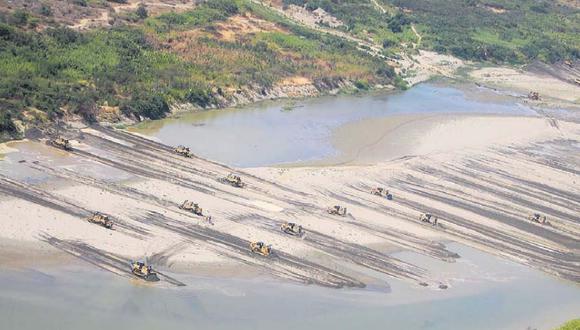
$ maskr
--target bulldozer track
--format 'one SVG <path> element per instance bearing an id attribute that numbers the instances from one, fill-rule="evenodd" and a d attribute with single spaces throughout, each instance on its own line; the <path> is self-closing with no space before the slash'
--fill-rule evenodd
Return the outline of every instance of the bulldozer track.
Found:
<path id="1" fill-rule="evenodd" d="M 228 259 L 264 270 L 268 274 L 302 283 L 308 283 L 335 288 L 366 286 L 357 277 L 365 270 L 423 285 L 436 286 L 442 283 L 423 268 L 356 242 L 345 241 L 322 229 L 314 230 L 305 227 L 306 235 L 299 237 L 286 235 L 280 231 L 280 222 L 285 221 L 300 223 L 303 216 L 331 223 L 344 235 L 351 231 L 384 240 L 393 245 L 447 262 L 453 262 L 460 257 L 439 242 L 397 228 L 396 224 L 408 222 L 432 232 L 438 237 L 448 237 L 573 281 L 580 282 L 580 243 L 577 239 L 580 232 L 580 190 L 553 187 L 549 184 L 505 167 L 506 159 L 519 158 L 524 167 L 540 167 L 548 173 L 576 174 L 574 169 L 565 165 L 580 159 L 572 154 L 563 158 L 564 162 L 540 154 L 544 147 L 566 154 L 575 145 L 563 140 L 548 146 L 533 146 L 528 150 L 505 148 L 452 163 L 430 162 L 432 156 L 404 160 L 410 163 L 394 176 L 377 175 L 372 184 L 352 180 L 330 187 L 308 182 L 308 194 L 290 180 L 287 186 L 195 156 L 187 158 L 175 153 L 173 148 L 124 131 L 97 127 L 79 134 L 79 141 L 68 154 L 81 160 L 88 160 L 95 171 L 115 169 L 115 173 L 124 173 L 123 177 L 137 180 L 119 181 L 102 179 L 81 167 L 55 166 L 48 162 L 22 160 L 19 165 L 38 171 L 45 178 L 58 178 L 91 188 L 82 191 L 106 191 L 108 196 L 119 196 L 129 204 L 140 205 L 129 211 L 120 210 L 122 219 L 113 218 L 116 230 L 140 241 L 165 234 L 178 238 L 179 244 L 153 251 L 151 262 L 171 268 L 171 256 L 194 244 L 202 246 Z M 84 220 L 95 211 L 75 202 L 74 190 L 49 190 L 40 185 L 27 184 L 0 174 L 0 194 L 27 201 Z M 81 241 L 65 240 L 44 233 L 40 238 L 55 247 L 122 276 L 133 277 L 126 257 L 100 250 Z M 215 208 L 216 226 L 209 226 L 194 215 L 178 208 L 185 197 Z M 247 234 L 255 229 L 278 246 L 268 258 L 251 252 Z M 240 189 L 218 182 L 231 173 L 241 176 L 246 186 Z M 375 186 L 393 188 L 394 199 L 390 200 L 369 194 Z M 328 215 L 325 207 L 339 203 L 350 211 L 345 217 Z M 419 222 L 418 215 L 425 212 L 435 214 L 440 220 L 438 227 Z M 533 212 L 540 212 L 548 217 L 551 227 L 531 222 L 527 216 Z M 157 272 L 163 281 L 176 285 L 183 284 L 168 274 Z M 164 196 L 148 190 L 157 184 Z M 299 249 L 290 249 L 291 244 L 299 244 Z M 393 223 L 382 223 L 382 219 L 392 219 Z M 106 207 L 119 210 L 115 203 Z M 226 229 L 236 223 L 233 231 Z M 187 194 L 181 200 L 177 194 Z M 96 226 L 93 230 L 107 230 Z"/>
<path id="2" fill-rule="evenodd" d="M 93 214 L 93 211 L 82 207 L 71 201 L 68 201 L 63 198 L 29 185 L 14 181 L 0 174 L 0 193 L 13 197 L 29 201 L 33 203 L 65 213 L 78 218 L 82 221 L 85 221 L 87 217 Z M 119 219 L 115 219 L 115 226 L 122 230 L 115 229 L 118 231 L 130 236 L 141 238 L 149 235 L 149 232 L 142 228 L 133 225 Z M 103 228 L 102 230 L 107 230 Z"/>
<path id="3" fill-rule="evenodd" d="M 142 148 L 138 148 L 137 151 L 132 148 L 105 138 L 88 133 L 84 133 L 86 140 L 98 146 L 103 147 L 109 152 L 113 153 L 115 157 L 123 160 L 123 162 L 113 160 L 92 154 L 94 159 L 103 164 L 124 170 L 141 176 L 176 182 L 182 182 L 188 186 L 181 185 L 187 188 L 192 186 L 196 186 L 200 189 L 205 189 L 205 193 L 209 193 L 213 195 L 219 194 L 220 197 L 239 204 L 241 202 L 222 196 L 230 196 L 247 201 L 251 199 L 247 197 L 247 191 L 252 191 L 264 196 L 268 196 L 272 194 L 265 190 L 255 186 L 248 187 L 243 190 L 237 189 L 222 189 L 222 184 L 216 185 L 215 183 L 223 176 L 216 172 L 203 172 L 192 168 L 192 164 L 186 159 L 180 156 L 174 154 L 172 149 L 168 147 L 158 150 L 164 153 L 163 156 L 149 154 L 144 157 Z M 304 201 L 300 201 L 298 196 L 287 196 L 277 195 L 279 199 L 291 205 L 303 208 L 312 208 L 313 206 Z M 193 180 L 188 177 L 184 177 L 179 171 L 210 180 L 205 182 Z M 152 160 L 159 162 L 160 166 L 165 166 L 163 172 L 156 168 L 150 166 Z M 134 165 L 130 170 L 126 164 L 140 165 L 137 169 Z M 126 134 L 119 134 L 116 138 L 124 138 Z M 285 192 L 293 192 L 293 190 L 285 189 Z M 242 204 L 248 207 L 248 204 Z"/>
<path id="4" fill-rule="evenodd" d="M 390 228 L 388 230 L 366 224 L 362 222 L 352 221 L 346 221 L 351 225 L 370 232 L 377 235 L 387 238 L 390 242 L 400 246 L 437 259 L 448 262 L 452 262 L 459 257 L 459 255 L 446 249 L 444 245 L 439 243 L 434 243 L 418 237 L 410 233 L 400 231 Z M 412 215 L 392 209 L 369 200 L 358 198 L 360 200 L 366 201 L 366 203 L 359 202 L 351 198 L 346 197 L 348 193 L 341 195 L 330 193 L 332 197 L 347 203 L 355 205 L 387 215 L 392 216 L 397 218 L 414 222 L 416 219 Z M 351 186 L 350 188 L 360 192 L 368 193 L 368 190 L 365 190 Z"/>
<path id="5" fill-rule="evenodd" d="M 533 243 L 520 240 L 514 240 L 512 236 L 461 217 L 415 202 L 400 197 L 396 199 L 395 203 L 406 206 L 412 209 L 423 212 L 430 212 L 439 216 L 441 222 L 449 222 L 456 226 L 468 229 L 481 235 L 482 236 L 472 235 L 454 228 L 434 229 L 466 240 L 471 243 L 475 242 L 488 247 L 491 251 L 495 251 L 503 253 L 512 252 L 510 255 L 516 255 L 520 258 L 525 258 L 528 264 L 536 268 L 553 273 L 565 278 L 578 282 L 580 278 L 577 268 L 580 263 L 580 257 L 572 253 L 567 253 L 550 250 Z M 544 262 L 553 265 L 549 271 L 543 266 Z"/>
<path id="6" fill-rule="evenodd" d="M 41 240 L 58 249 L 64 252 L 74 256 L 86 262 L 94 265 L 102 269 L 120 276 L 128 278 L 138 278 L 132 274 L 130 267 L 131 260 L 121 256 L 109 253 L 82 242 L 70 240 L 62 240 L 45 233 L 41 233 L 40 236 Z M 184 283 L 166 274 L 156 271 L 160 278 L 160 279 L 175 286 L 185 286 Z"/>
<path id="7" fill-rule="evenodd" d="M 353 263 L 393 277 L 405 280 L 410 280 L 414 282 L 426 282 L 426 271 L 423 269 L 390 256 L 382 254 L 376 251 L 358 244 L 343 242 L 332 237 L 316 231 L 309 229 L 301 241 L 312 247 L 334 256 Z M 242 223 L 250 220 L 253 224 L 282 236 L 286 235 L 279 230 L 280 222 L 257 214 L 247 214 L 247 215 L 230 218 L 230 220 Z"/>
<path id="8" fill-rule="evenodd" d="M 144 149 L 151 148 L 161 152 L 168 153 L 173 157 L 177 156 L 173 152 L 172 148 L 163 144 L 147 139 L 138 136 L 133 134 L 118 130 L 97 126 L 92 128 L 103 133 L 110 135 L 121 140 L 125 140 L 135 144 L 136 146 Z M 269 181 L 251 174 L 242 170 L 232 168 L 226 165 L 194 155 L 192 159 L 197 161 L 201 161 L 204 165 L 212 165 L 221 170 L 223 170 L 214 172 L 222 176 L 228 173 L 232 172 L 254 180 L 260 183 L 268 185 L 299 196 L 307 197 L 310 194 L 293 189 L 284 186 L 274 182 Z"/>
<path id="9" fill-rule="evenodd" d="M 250 241 L 209 228 L 188 224 L 184 224 L 179 221 L 155 212 L 149 212 L 141 221 L 161 227 L 168 230 L 179 234 L 183 237 L 197 241 L 202 241 L 214 246 L 217 245 L 225 247 L 227 253 L 235 253 L 240 256 L 259 261 L 253 264 L 265 268 L 273 268 L 275 273 L 281 276 L 289 278 L 298 279 L 304 283 L 314 283 L 322 286 L 335 287 L 364 287 L 363 283 L 355 279 L 312 262 L 304 260 L 280 251 L 276 251 L 274 257 L 266 257 L 260 256 L 250 251 L 249 247 Z M 296 272 L 298 269 L 309 273 L 305 275 Z"/>
<path id="10" fill-rule="evenodd" d="M 580 243 L 572 237 L 550 230 L 551 227 L 542 226 L 538 226 L 525 219 L 519 219 L 515 217 L 507 215 L 503 212 L 488 209 L 479 203 L 467 201 L 465 199 L 453 198 L 453 196 L 444 192 L 431 189 L 428 190 L 420 184 L 413 184 L 408 181 L 400 184 L 401 188 L 420 196 L 428 198 L 431 200 L 438 201 L 479 215 L 488 218 L 494 219 L 499 221 L 503 224 L 528 233 L 532 233 L 558 243 L 567 248 L 580 248 Z"/>

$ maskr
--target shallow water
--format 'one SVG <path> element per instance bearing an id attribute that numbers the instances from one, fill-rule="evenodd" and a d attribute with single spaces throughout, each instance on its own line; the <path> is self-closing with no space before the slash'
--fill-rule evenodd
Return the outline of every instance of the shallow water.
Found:
<path id="1" fill-rule="evenodd" d="M 580 288 L 576 285 L 556 279 L 514 263 L 507 262 L 453 242 L 449 247 L 463 256 L 458 263 L 450 264 L 440 262 L 409 252 L 398 253 L 398 257 L 408 260 L 421 259 L 429 267 L 435 267 L 452 277 L 449 290 L 432 290 L 389 279 L 392 293 L 369 290 L 339 290 L 283 283 L 270 278 L 243 280 L 204 278 L 175 274 L 177 278 L 187 283 L 186 287 L 145 286 L 138 280 L 130 280 L 90 268 L 80 267 L 52 268 L 42 272 L 33 270 L 0 272 L 0 328 L 5 329 L 114 329 L 379 329 L 524 329 L 549 329 L 563 321 L 580 315 Z"/>
<path id="2" fill-rule="evenodd" d="M 269 102 L 238 109 L 216 110 L 184 114 L 179 117 L 143 123 L 132 130 L 156 137 L 164 143 L 175 146 L 181 144 L 189 146 L 193 152 L 200 156 L 238 167 L 251 167 L 322 159 L 336 154 L 331 139 L 333 130 L 342 125 L 358 120 L 406 114 L 452 114 L 456 113 L 487 114 L 535 115 L 533 110 L 514 101 L 476 88 L 461 89 L 439 84 L 422 84 L 404 92 L 384 93 L 374 95 L 325 97 L 296 102 L 294 110 L 284 111 L 288 101 Z"/>

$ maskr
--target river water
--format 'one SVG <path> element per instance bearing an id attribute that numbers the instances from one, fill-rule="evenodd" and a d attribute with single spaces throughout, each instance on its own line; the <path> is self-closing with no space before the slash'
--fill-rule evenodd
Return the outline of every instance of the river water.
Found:
<path id="1" fill-rule="evenodd" d="M 580 316 L 580 288 L 576 285 L 550 277 L 537 271 L 493 257 L 453 242 L 449 247 L 463 257 L 456 263 L 451 264 L 434 261 L 407 251 L 396 255 L 402 259 L 420 261 L 429 268 L 434 268 L 452 278 L 449 289 L 441 291 L 412 286 L 389 278 L 390 291 L 372 289 L 340 290 L 284 283 L 271 278 L 243 279 L 195 277 L 181 274 L 171 274 L 188 285 L 184 287 L 151 286 L 87 267 L 73 266 L 36 270 L 0 271 L 0 328 L 7 329 L 190 329 L 440 329 L 550 329 L 568 319 Z"/>
<path id="2" fill-rule="evenodd" d="M 177 118 L 146 122 L 132 129 L 138 132 L 155 137 L 164 143 L 176 146 L 180 144 L 188 146 L 195 154 L 230 165 L 240 167 L 251 167 L 318 160 L 336 155 L 337 151 L 332 144 L 332 134 L 335 129 L 345 124 L 366 119 L 393 116 L 425 114 L 475 114 L 532 115 L 536 114 L 532 109 L 514 100 L 489 91 L 473 87 L 459 89 L 444 84 L 421 84 L 407 91 L 358 96 L 346 95 L 309 99 L 295 103 L 292 110 L 285 110 L 289 101 L 266 102 L 239 109 L 216 110 L 182 114 Z"/>

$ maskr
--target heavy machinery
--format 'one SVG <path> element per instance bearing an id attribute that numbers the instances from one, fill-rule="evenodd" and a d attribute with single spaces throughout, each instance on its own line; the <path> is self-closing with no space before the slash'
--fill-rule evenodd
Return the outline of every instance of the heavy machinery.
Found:
<path id="1" fill-rule="evenodd" d="M 88 222 L 100 225 L 108 229 L 112 229 L 113 225 L 113 221 L 109 219 L 109 217 L 99 212 L 95 212 L 92 216 L 88 218 Z"/>
<path id="2" fill-rule="evenodd" d="M 528 95 L 528 99 L 535 101 L 540 101 L 541 99 L 539 92 L 534 91 L 530 91 Z"/>
<path id="3" fill-rule="evenodd" d="M 235 187 L 242 188 L 246 185 L 242 182 L 241 177 L 232 173 L 229 173 L 227 177 L 223 178 L 222 177 L 219 181 L 223 183 L 228 184 Z"/>
<path id="4" fill-rule="evenodd" d="M 388 200 L 392 200 L 393 196 L 392 195 L 387 189 L 380 187 L 376 187 L 371 190 L 371 194 L 374 195 L 384 197 L 388 199 Z"/>
<path id="5" fill-rule="evenodd" d="M 174 152 L 178 154 L 188 158 L 192 158 L 193 157 L 193 153 L 191 152 L 189 147 L 186 147 L 182 145 L 180 145 L 174 149 Z"/>
<path id="6" fill-rule="evenodd" d="M 251 242 L 250 244 L 250 248 L 252 252 L 259 254 L 263 256 L 269 256 L 272 252 L 271 246 L 266 244 L 262 242 Z"/>
<path id="7" fill-rule="evenodd" d="M 58 137 L 56 138 L 51 140 L 50 143 L 52 145 L 55 147 L 68 151 L 72 151 L 72 147 L 69 140 L 62 137 Z"/>
<path id="8" fill-rule="evenodd" d="M 336 206 L 330 207 L 326 210 L 329 214 L 333 215 L 346 216 L 347 212 L 347 208 L 339 205 L 334 205 Z"/>
<path id="9" fill-rule="evenodd" d="M 198 204 L 191 201 L 186 200 L 178 207 L 183 210 L 188 211 L 196 215 L 203 217 L 207 220 L 209 221 L 211 220 L 211 216 L 206 216 L 203 214 L 203 210 Z"/>
<path id="10" fill-rule="evenodd" d="M 147 265 L 144 262 L 134 261 L 131 264 L 131 269 L 132 273 L 138 277 L 151 282 L 156 282 L 160 280 L 156 273 L 152 268 L 151 266 Z"/>
<path id="11" fill-rule="evenodd" d="M 281 230 L 285 233 L 291 235 L 300 237 L 304 235 L 304 231 L 301 225 L 299 225 L 294 223 L 290 223 L 286 222 L 288 223 L 283 223 L 281 226 Z"/>
<path id="12" fill-rule="evenodd" d="M 547 221 L 547 217 L 538 213 L 534 213 L 534 214 L 528 216 L 528 220 L 544 225 L 549 225 L 551 224 Z"/>
<path id="13" fill-rule="evenodd" d="M 419 218 L 421 222 L 422 222 L 436 226 L 438 225 L 438 217 L 431 215 L 433 214 L 427 213 L 422 213 Z"/>

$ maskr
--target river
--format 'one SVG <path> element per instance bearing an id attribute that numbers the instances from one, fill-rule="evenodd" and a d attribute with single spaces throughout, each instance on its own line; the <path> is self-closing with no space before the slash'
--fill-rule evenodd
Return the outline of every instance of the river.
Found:
<path id="1" fill-rule="evenodd" d="M 140 133 L 152 136 L 169 145 L 186 145 L 197 155 L 238 167 L 252 167 L 288 163 L 294 163 L 318 160 L 335 156 L 338 152 L 332 141 L 333 132 L 338 128 L 349 123 L 375 118 L 416 115 L 451 114 L 482 114 L 521 115 L 532 116 L 537 114 L 532 109 L 513 100 L 483 89 L 472 87 L 460 89 L 440 83 L 422 84 L 404 92 L 396 92 L 357 96 L 349 95 L 331 96 L 299 101 L 290 105 L 293 109 L 287 111 L 288 101 L 265 102 L 238 109 L 215 110 L 181 114 L 180 116 L 157 121 L 148 121 L 132 129 Z"/>
<path id="2" fill-rule="evenodd" d="M 490 255 L 457 243 L 448 243 L 449 249 L 462 255 L 456 263 L 444 263 L 410 252 L 397 252 L 395 256 L 422 266 L 449 279 L 450 288 L 446 290 L 431 290 L 377 274 L 378 281 L 363 289 L 331 289 L 287 283 L 271 278 L 241 279 L 170 274 L 188 285 L 184 287 L 168 287 L 161 285 L 146 285 L 138 280 L 130 280 L 81 264 L 36 268 L 0 270 L 0 329 L 7 329 L 210 329 L 455 329 L 550 329 L 567 320 L 580 316 L 580 286 L 543 273 Z M 357 96 L 347 95 L 297 101 L 289 105 L 288 101 L 267 102 L 242 108 L 182 114 L 178 117 L 144 123 L 131 130 L 152 136 L 169 145 L 187 144 L 198 155 L 235 166 L 250 167 L 318 160 L 334 156 L 339 152 L 331 140 L 338 127 L 357 121 L 393 116 L 433 114 L 486 114 L 536 116 L 536 112 L 519 101 L 472 87 L 463 89 L 431 82 L 403 92 Z"/>
<path id="3" fill-rule="evenodd" d="M 426 289 L 388 278 L 390 290 L 378 285 L 358 290 L 344 289 L 339 290 L 285 283 L 269 278 L 244 279 L 197 277 L 180 274 L 172 274 L 188 285 L 184 287 L 159 287 L 145 285 L 137 279 L 132 281 L 82 265 L 0 272 L 0 318 L 3 329 L 142 329 L 351 329 L 483 329 L 550 329 L 568 319 L 579 316 L 580 306 L 580 288 L 572 283 L 559 280 L 523 266 L 502 260 L 456 243 L 450 243 L 449 248 L 463 257 L 456 263 L 437 262 L 410 252 L 402 252 L 395 255 L 406 260 L 421 260 L 422 264 L 450 275 L 452 287 L 444 291 Z"/>

